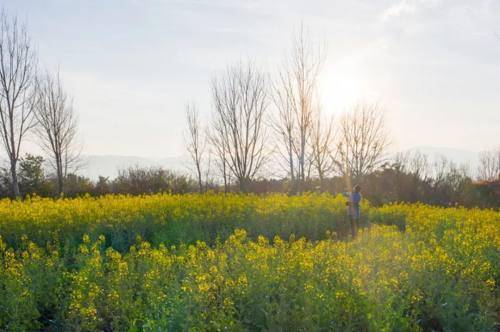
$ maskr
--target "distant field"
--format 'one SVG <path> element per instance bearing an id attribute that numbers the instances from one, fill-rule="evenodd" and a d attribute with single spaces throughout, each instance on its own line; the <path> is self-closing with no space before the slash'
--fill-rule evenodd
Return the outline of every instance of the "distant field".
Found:
<path id="1" fill-rule="evenodd" d="M 325 330 L 348 331 L 497 331 L 500 323 L 500 212 L 489 210 L 431 207 L 423 205 L 392 205 L 380 207 L 363 206 L 363 219 L 372 225 L 361 231 L 354 240 L 350 239 L 344 198 L 327 195 L 269 196 L 241 195 L 191 195 L 114 196 L 62 200 L 34 199 L 23 202 L 0 201 L 0 330 L 92 331 L 263 330 L 304 331 Z"/>

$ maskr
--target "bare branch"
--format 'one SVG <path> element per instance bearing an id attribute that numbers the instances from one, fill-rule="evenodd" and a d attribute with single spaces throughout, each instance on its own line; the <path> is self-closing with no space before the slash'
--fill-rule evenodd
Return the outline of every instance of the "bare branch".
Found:
<path id="1" fill-rule="evenodd" d="M 203 131 L 199 122 L 199 114 L 197 109 L 194 104 L 186 104 L 186 117 L 188 128 L 188 135 L 186 141 L 187 149 L 194 164 L 196 170 L 199 188 L 199 192 L 203 191 L 202 164 L 206 147 L 206 141 L 203 136 Z"/>
<path id="2" fill-rule="evenodd" d="M 279 138 L 279 146 L 280 154 L 285 158 L 289 175 L 296 189 L 300 190 L 300 185 L 307 179 L 311 162 L 310 141 L 312 134 L 315 115 L 319 110 L 317 99 L 317 88 L 319 75 L 323 62 L 322 49 L 311 42 L 302 25 L 299 31 L 294 37 L 293 47 L 289 57 L 280 71 L 274 85 L 273 99 L 277 112 L 272 126 Z"/>
<path id="3" fill-rule="evenodd" d="M 64 185 L 64 181 L 68 173 L 72 171 L 80 165 L 80 150 L 77 145 L 77 118 L 71 102 L 62 87 L 58 72 L 54 77 L 47 72 L 42 79 L 38 82 L 38 95 L 35 115 L 37 122 L 36 132 L 39 139 L 39 144 L 44 151 L 51 157 L 50 162 L 57 176 L 58 188 L 59 194 L 63 193 Z"/>
<path id="4" fill-rule="evenodd" d="M 500 148 L 494 150 L 486 151 L 482 152 L 479 157 L 479 164 L 477 172 L 477 176 L 479 181 L 496 181 L 500 180 Z"/>
<path id="5" fill-rule="evenodd" d="M 339 128 L 339 136 L 337 142 L 338 159 L 337 164 L 341 173 L 350 179 L 357 179 L 371 172 L 383 164 L 386 150 L 389 144 L 389 140 L 385 125 L 383 112 L 378 104 L 360 104 L 355 106 L 351 112 L 346 114 L 340 119 Z"/>
<path id="6" fill-rule="evenodd" d="M 22 142 L 27 133 L 33 128 L 34 122 L 33 112 L 36 99 L 36 55 L 24 26 L 19 24 L 16 18 L 9 20 L 5 11 L 0 12 L 0 136 L 10 162 L 10 169 L 12 180 L 12 188 L 14 196 L 20 197 L 17 175 L 17 163 L 19 159 Z"/>
<path id="7" fill-rule="evenodd" d="M 212 84 L 212 92 L 214 103 L 214 117 L 212 125 L 210 142 L 218 158 L 226 186 L 228 174 L 232 174 L 238 182 L 241 191 L 246 191 L 249 182 L 258 174 L 267 159 L 266 139 L 267 135 L 264 125 L 264 118 L 268 102 L 266 76 L 250 64 L 244 65 L 240 64 L 227 69 L 225 73 L 214 78 Z"/>
<path id="8" fill-rule="evenodd" d="M 333 118 L 325 119 L 322 116 L 320 111 L 315 116 L 315 118 L 313 122 L 311 138 L 311 155 L 310 157 L 312 166 L 315 170 L 322 186 L 325 178 L 327 176 L 334 170 L 335 166 L 334 162 L 336 154 L 336 150 L 334 148 L 334 134 Z"/>

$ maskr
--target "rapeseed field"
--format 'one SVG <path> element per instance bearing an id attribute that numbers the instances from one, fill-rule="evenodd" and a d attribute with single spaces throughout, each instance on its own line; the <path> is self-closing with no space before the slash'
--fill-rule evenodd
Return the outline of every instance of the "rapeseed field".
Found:
<path id="1" fill-rule="evenodd" d="M 0 330 L 13 331 L 43 330 L 49 331 L 305 331 L 495 331 L 499 329 L 500 229 L 500 212 L 491 210 L 431 207 L 424 205 L 397 204 L 375 207 L 365 204 L 362 208 L 362 223 L 367 226 L 360 229 L 356 238 L 351 239 L 344 198 L 327 195 L 305 194 L 300 196 L 215 194 L 165 195 L 145 196 L 112 196 L 54 200 L 35 198 L 22 201 L 0 201 Z"/>

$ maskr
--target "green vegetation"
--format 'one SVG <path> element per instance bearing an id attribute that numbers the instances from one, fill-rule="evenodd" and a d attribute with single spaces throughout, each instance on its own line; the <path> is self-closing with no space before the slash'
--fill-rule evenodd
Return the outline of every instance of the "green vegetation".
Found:
<path id="1" fill-rule="evenodd" d="M 0 201 L 0 329 L 11 331 L 42 329 L 75 331 L 244 330 L 340 330 L 361 331 L 399 330 L 494 331 L 499 320 L 500 235 L 498 231 L 500 213 L 490 210 L 454 208 L 436 208 L 423 205 L 387 205 L 379 208 L 364 206 L 365 216 L 374 224 L 361 232 L 355 240 L 345 241 L 346 225 L 344 199 L 327 195 L 269 196 L 207 194 L 195 195 L 112 196 L 60 200 L 36 199 L 20 202 Z"/>

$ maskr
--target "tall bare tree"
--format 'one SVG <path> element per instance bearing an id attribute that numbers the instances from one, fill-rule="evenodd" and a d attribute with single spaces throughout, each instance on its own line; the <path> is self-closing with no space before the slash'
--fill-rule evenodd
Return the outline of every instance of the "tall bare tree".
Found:
<path id="1" fill-rule="evenodd" d="M 482 152 L 479 157 L 478 176 L 478 180 L 485 181 L 493 181 L 500 180 L 500 148 L 494 150 L 486 151 Z"/>
<path id="2" fill-rule="evenodd" d="M 199 189 L 199 193 L 203 191 L 203 176 L 202 165 L 206 147 L 206 141 L 203 135 L 204 131 L 201 127 L 198 110 L 194 104 L 187 104 L 186 107 L 186 117 L 188 128 L 188 135 L 186 141 L 187 149 L 189 153 L 196 170 L 197 177 Z"/>
<path id="3" fill-rule="evenodd" d="M 317 101 L 318 79 L 323 62 L 322 50 L 310 40 L 302 25 L 299 31 L 294 37 L 292 50 L 279 73 L 274 86 L 274 103 L 277 109 L 277 115 L 272 124 L 280 138 L 280 153 L 286 162 L 288 172 L 296 188 L 300 191 L 300 184 L 306 180 L 308 171 L 310 167 L 310 141 L 313 130 L 314 113 L 317 112 Z"/>
<path id="4" fill-rule="evenodd" d="M 35 81 L 36 77 L 36 55 L 24 26 L 18 22 L 17 18 L 9 19 L 4 10 L 0 14 L 0 133 L 10 164 L 12 191 L 15 197 L 20 197 L 17 170 L 17 165 L 23 140 L 28 132 L 33 127 L 34 121 L 33 111 L 36 97 Z"/>
<path id="5" fill-rule="evenodd" d="M 384 163 L 384 154 L 389 144 L 389 137 L 385 126 L 384 115 L 381 108 L 378 104 L 359 104 L 354 107 L 352 111 L 345 114 L 340 118 L 337 146 L 338 157 L 337 164 L 339 170 L 346 178 L 349 182 L 353 179 L 358 180 L 363 176 L 371 172 Z"/>
<path id="6" fill-rule="evenodd" d="M 266 144 L 266 133 L 264 125 L 264 119 L 268 102 L 266 76 L 251 64 L 240 64 L 227 69 L 225 73 L 214 78 L 212 84 L 212 92 L 214 103 L 214 118 L 211 141 L 221 160 L 221 164 L 226 167 L 236 180 L 241 191 L 247 191 L 249 183 L 261 169 L 267 157 Z"/>
<path id="7" fill-rule="evenodd" d="M 38 95 L 35 114 L 37 122 L 36 132 L 39 138 L 39 144 L 46 153 L 51 156 L 50 162 L 56 174 L 58 194 L 64 193 L 64 181 L 68 173 L 78 166 L 80 161 L 80 150 L 77 144 L 77 118 L 71 101 L 62 86 L 60 79 L 59 73 L 53 76 L 47 72 L 39 82 L 38 87 Z"/>

